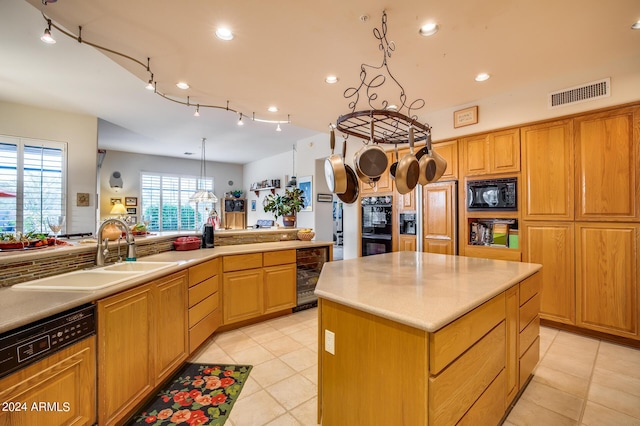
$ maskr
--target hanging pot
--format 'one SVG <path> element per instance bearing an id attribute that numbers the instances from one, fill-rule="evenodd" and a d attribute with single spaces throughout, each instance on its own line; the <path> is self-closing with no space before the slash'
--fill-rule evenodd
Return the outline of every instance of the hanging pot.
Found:
<path id="1" fill-rule="evenodd" d="M 374 120 L 372 117 L 370 127 L 370 143 L 365 144 L 354 156 L 354 164 L 358 176 L 364 183 L 373 184 L 377 181 L 386 170 L 388 166 L 388 158 L 385 150 L 374 142 Z"/>
<path id="2" fill-rule="evenodd" d="M 395 179 L 395 177 L 397 169 L 399 157 L 398 154 L 397 144 L 395 144 L 394 152 L 395 154 L 395 161 L 390 167 L 390 168 L 389 172 L 392 179 Z"/>
<path id="3" fill-rule="evenodd" d="M 324 169 L 327 185 L 330 191 L 337 194 L 343 194 L 347 189 L 347 176 L 345 167 L 342 156 L 334 154 L 335 144 L 335 133 L 332 127 L 330 137 L 331 156 L 325 160 Z"/>
<path id="4" fill-rule="evenodd" d="M 416 156 L 419 162 L 419 177 L 418 181 L 420 185 L 425 185 L 435 181 L 436 169 L 436 165 L 435 161 L 429 152 L 427 146 L 425 146 L 419 150 Z"/>
<path id="5" fill-rule="evenodd" d="M 354 171 L 348 164 L 344 164 L 346 173 L 347 187 L 346 192 L 337 195 L 340 200 L 347 204 L 352 204 L 357 200 L 359 192 L 359 186 L 358 179 Z M 346 149 L 347 145 L 346 140 L 343 143 L 343 162 L 346 155 Z"/>
<path id="6" fill-rule="evenodd" d="M 398 163 L 396 171 L 396 188 L 400 194 L 406 194 L 413 190 L 418 183 L 420 168 L 417 158 L 415 157 L 413 148 L 414 142 L 413 128 L 409 126 L 409 140 L 410 152 L 404 155 Z"/>

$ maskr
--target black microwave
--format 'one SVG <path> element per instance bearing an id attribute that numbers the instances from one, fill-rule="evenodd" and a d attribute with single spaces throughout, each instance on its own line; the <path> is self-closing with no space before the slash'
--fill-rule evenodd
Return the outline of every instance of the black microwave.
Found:
<path id="1" fill-rule="evenodd" d="M 491 210 L 512 211 L 517 211 L 517 178 L 510 178 L 487 180 L 477 180 L 467 181 L 467 211 L 473 211 Z"/>

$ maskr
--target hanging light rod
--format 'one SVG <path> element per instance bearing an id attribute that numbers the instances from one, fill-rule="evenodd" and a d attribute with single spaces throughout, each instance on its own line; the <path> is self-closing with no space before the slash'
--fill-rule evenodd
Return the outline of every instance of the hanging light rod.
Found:
<path id="1" fill-rule="evenodd" d="M 133 57 L 118 51 L 90 42 L 82 38 L 82 27 L 78 26 L 78 35 L 69 32 L 57 25 L 41 11 L 47 26 L 44 34 L 51 36 L 51 29 L 52 27 L 66 36 L 75 40 L 79 43 L 88 45 L 95 48 L 109 53 L 114 54 L 131 61 L 143 67 L 150 75 L 148 83 L 145 87 L 163 98 L 176 103 L 190 107 L 194 105 L 190 103 L 189 98 L 185 101 L 171 97 L 157 90 L 157 83 L 154 79 L 154 74 L 151 70 L 149 57 L 146 64 Z M 255 112 L 249 115 L 233 109 L 229 107 L 229 101 L 226 101 L 226 106 L 197 103 L 198 111 L 202 108 L 220 109 L 232 112 L 251 119 L 253 121 L 272 124 L 291 124 L 290 115 L 287 115 L 287 120 L 276 120 L 262 119 L 255 117 Z M 42 0 L 45 6 L 48 4 L 57 0 Z"/>

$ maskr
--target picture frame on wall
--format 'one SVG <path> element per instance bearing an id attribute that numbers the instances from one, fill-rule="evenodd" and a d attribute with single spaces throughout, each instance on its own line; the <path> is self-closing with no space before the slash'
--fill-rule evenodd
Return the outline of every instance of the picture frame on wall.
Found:
<path id="1" fill-rule="evenodd" d="M 110 203 L 111 205 L 120 204 L 122 203 L 122 199 L 120 198 L 110 198 Z"/>
<path id="2" fill-rule="evenodd" d="M 251 211 L 256 211 L 256 200 L 251 200 Z"/>
<path id="3" fill-rule="evenodd" d="M 317 201 L 320 202 L 332 202 L 333 200 L 333 196 L 332 194 L 320 193 L 318 194 L 317 195 Z"/>
<path id="4" fill-rule="evenodd" d="M 460 110 L 454 112 L 454 128 L 457 128 L 470 125 L 477 124 L 478 122 L 478 106 L 471 107 Z"/>
<path id="5" fill-rule="evenodd" d="M 128 209 L 127 207 L 127 214 L 132 215 L 133 215 L 137 214 L 137 210 L 134 206 L 133 208 L 129 207 Z"/>
<path id="6" fill-rule="evenodd" d="M 298 178 L 298 188 L 303 191 L 304 197 L 304 206 L 301 211 L 313 211 L 313 193 L 312 180 L 312 176 L 304 176 Z"/>
<path id="7" fill-rule="evenodd" d="M 137 206 L 137 197 L 125 197 L 125 206 Z"/>

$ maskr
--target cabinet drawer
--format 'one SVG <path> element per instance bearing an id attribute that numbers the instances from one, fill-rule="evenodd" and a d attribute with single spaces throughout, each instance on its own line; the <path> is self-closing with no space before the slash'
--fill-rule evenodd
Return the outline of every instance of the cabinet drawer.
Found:
<path id="1" fill-rule="evenodd" d="M 244 270 L 249 269 L 258 268 L 262 267 L 262 261 L 263 253 L 255 253 L 251 254 L 237 255 L 227 256 L 223 257 L 223 272 Z"/>
<path id="2" fill-rule="evenodd" d="M 189 307 L 192 307 L 203 300 L 207 297 L 218 291 L 219 285 L 219 275 L 216 275 L 194 286 L 189 288 Z"/>
<path id="3" fill-rule="evenodd" d="M 540 327 L 540 319 L 537 315 L 526 327 L 520 334 L 519 357 L 521 357 L 531 345 L 539 335 Z"/>
<path id="4" fill-rule="evenodd" d="M 191 287 L 214 275 L 218 275 L 220 272 L 220 259 L 216 258 L 202 263 L 189 268 L 188 272 L 189 278 L 189 287 Z"/>
<path id="5" fill-rule="evenodd" d="M 520 283 L 520 306 L 521 306 L 530 299 L 536 294 L 540 292 L 541 287 L 542 277 L 541 272 L 537 272 Z"/>
<path id="6" fill-rule="evenodd" d="M 537 294 L 530 299 L 530 300 L 520 307 L 520 316 L 519 320 L 520 324 L 520 332 L 522 332 L 527 325 L 537 316 L 539 315 L 540 309 L 540 296 L 541 295 Z"/>
<path id="7" fill-rule="evenodd" d="M 271 266 L 292 263 L 296 263 L 296 249 L 286 250 L 267 252 L 263 252 L 263 266 Z"/>
<path id="8" fill-rule="evenodd" d="M 502 293 L 443 328 L 429 335 L 429 370 L 433 375 L 439 372 L 499 323 L 505 319 L 505 295 Z"/>
<path id="9" fill-rule="evenodd" d="M 434 426 L 456 424 L 505 367 L 505 340 L 506 328 L 504 320 L 437 376 L 429 378 L 428 400 L 429 414 L 429 425 Z M 505 399 L 504 388 L 502 386 L 501 401 Z"/>
<path id="10" fill-rule="evenodd" d="M 219 305 L 219 301 L 218 297 L 219 293 L 214 293 L 193 307 L 189 309 L 189 327 L 193 327 L 195 325 L 206 316 L 210 313 L 217 309 Z"/>
<path id="11" fill-rule="evenodd" d="M 506 384 L 506 374 L 504 369 L 474 404 L 456 426 L 474 426 L 486 424 L 487 425 L 498 425 L 505 411 L 504 391 Z"/>
<path id="12" fill-rule="evenodd" d="M 540 340 L 538 336 L 534 342 L 527 350 L 520 359 L 520 369 L 519 384 L 519 388 L 522 388 L 533 371 L 538 362 L 539 358 L 539 354 Z"/>
<path id="13" fill-rule="evenodd" d="M 193 353 L 202 343 L 210 337 L 221 324 L 221 313 L 220 309 L 216 309 L 215 311 L 210 313 L 199 322 L 189 329 L 189 354 Z"/>

